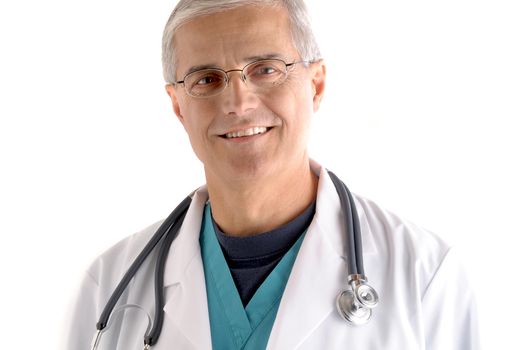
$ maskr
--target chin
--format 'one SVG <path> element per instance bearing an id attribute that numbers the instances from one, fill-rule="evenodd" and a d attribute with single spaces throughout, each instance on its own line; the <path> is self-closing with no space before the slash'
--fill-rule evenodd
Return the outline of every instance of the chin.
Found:
<path id="1" fill-rule="evenodd" d="M 260 179 L 272 177 L 273 173 L 277 168 L 277 161 L 275 160 L 264 157 L 239 157 L 239 158 L 227 160 L 216 165 L 218 166 L 216 173 L 224 179 L 235 182 L 256 181 Z"/>

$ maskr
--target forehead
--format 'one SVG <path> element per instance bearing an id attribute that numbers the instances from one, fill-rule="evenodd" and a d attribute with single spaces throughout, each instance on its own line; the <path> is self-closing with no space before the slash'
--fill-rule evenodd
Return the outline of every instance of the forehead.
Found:
<path id="1" fill-rule="evenodd" d="M 175 46 L 178 65 L 177 70 L 180 73 L 192 66 L 201 65 L 208 65 L 229 68 L 224 65 L 234 65 L 246 63 L 251 59 L 273 55 L 286 59 L 296 58 L 297 52 L 292 42 L 288 15 L 287 10 L 281 7 L 257 6 L 243 6 L 237 8 L 195 18 L 181 26 L 175 33 Z"/>

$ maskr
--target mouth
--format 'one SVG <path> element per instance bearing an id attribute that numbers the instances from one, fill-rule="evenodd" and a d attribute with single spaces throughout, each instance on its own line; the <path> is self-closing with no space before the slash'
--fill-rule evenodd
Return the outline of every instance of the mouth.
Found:
<path id="1" fill-rule="evenodd" d="M 257 127 L 253 127 L 245 129 L 226 133 L 227 134 L 220 135 L 220 137 L 227 139 L 234 139 L 245 138 L 257 135 L 263 134 L 267 132 L 273 128 L 271 127 L 263 127 L 259 126 Z"/>

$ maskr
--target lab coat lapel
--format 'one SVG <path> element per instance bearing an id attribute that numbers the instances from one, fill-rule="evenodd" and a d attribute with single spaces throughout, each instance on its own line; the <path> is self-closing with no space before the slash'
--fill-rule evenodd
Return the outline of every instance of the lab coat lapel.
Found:
<path id="1" fill-rule="evenodd" d="M 337 296 L 346 286 L 347 271 L 345 250 L 347 243 L 346 232 L 339 198 L 334 186 L 326 171 L 312 160 L 311 165 L 313 171 L 319 175 L 319 184 L 317 196 L 316 212 L 297 257 L 283 295 L 271 335 L 268 344 L 268 349 L 295 349 L 316 330 L 319 325 L 332 313 L 336 313 L 335 301 Z M 363 224 L 367 220 L 361 220 L 361 229 L 363 233 L 363 254 L 370 254 L 375 251 L 369 232 L 369 227 Z M 364 212 L 358 202 L 357 207 L 359 218 L 364 217 Z"/>
<path id="2" fill-rule="evenodd" d="M 268 349 L 296 349 L 324 320 L 334 310 L 335 298 L 342 285 L 336 282 L 345 281 L 345 261 L 333 251 L 323 237 L 325 231 L 315 222 L 308 231 L 294 265 L 281 301 L 268 344 Z"/>
<path id="3" fill-rule="evenodd" d="M 202 187 L 194 194 L 192 202 L 182 226 L 180 233 L 171 247 L 167 261 L 165 275 L 165 293 L 166 303 L 164 307 L 165 316 L 165 323 L 163 327 L 162 337 L 159 342 L 159 347 L 169 349 L 212 349 L 211 341 L 205 280 L 199 242 L 199 238 L 204 205 L 208 197 L 206 188 Z"/>

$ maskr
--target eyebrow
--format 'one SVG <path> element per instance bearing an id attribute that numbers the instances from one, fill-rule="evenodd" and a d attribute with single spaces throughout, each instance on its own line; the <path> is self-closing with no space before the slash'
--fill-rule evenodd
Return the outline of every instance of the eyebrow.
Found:
<path id="1" fill-rule="evenodd" d="M 280 59 L 285 60 L 284 55 L 276 53 L 271 53 L 269 54 L 259 55 L 247 57 L 245 59 L 246 62 L 256 61 L 256 60 L 275 59 Z"/>
<path id="2" fill-rule="evenodd" d="M 243 61 L 247 63 L 248 63 L 259 60 L 272 59 L 281 59 L 285 61 L 284 55 L 276 53 L 270 53 L 268 54 L 258 55 L 246 57 Z M 223 69 L 218 66 L 213 64 L 204 64 L 202 65 L 196 65 L 191 67 L 184 73 L 183 77 L 184 77 L 189 74 L 203 69 Z"/>

